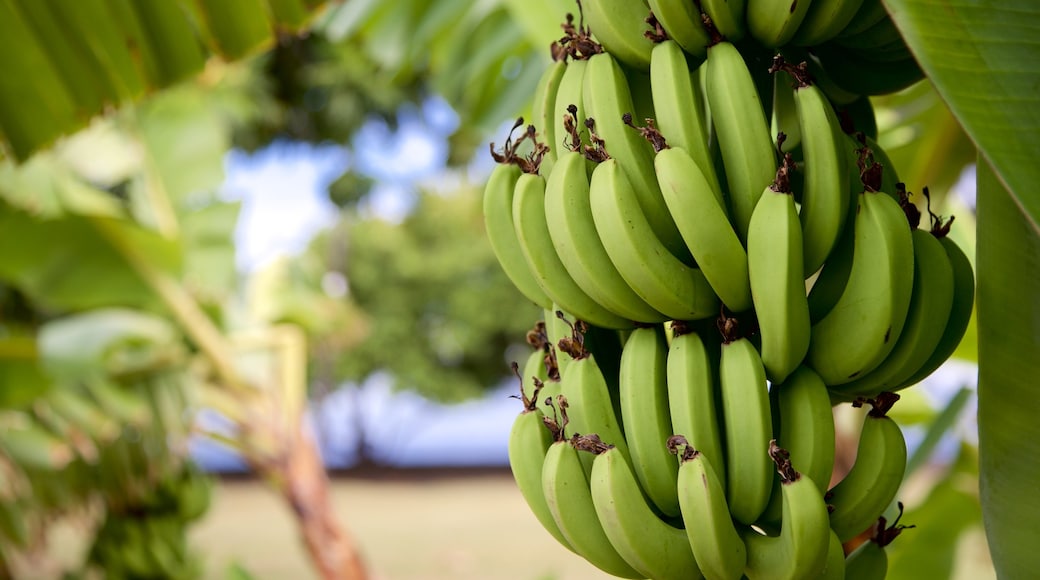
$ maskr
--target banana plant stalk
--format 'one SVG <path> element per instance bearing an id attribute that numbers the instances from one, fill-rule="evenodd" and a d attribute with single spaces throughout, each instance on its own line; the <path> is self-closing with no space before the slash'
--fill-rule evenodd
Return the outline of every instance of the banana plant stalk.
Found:
<path id="1" fill-rule="evenodd" d="M 253 384 L 239 372 L 234 361 L 235 346 L 213 323 L 186 289 L 171 276 L 156 267 L 135 247 L 124 239 L 106 220 L 95 220 L 96 229 L 123 257 L 169 309 L 174 319 L 209 361 L 223 390 L 242 404 L 273 408 L 268 421 L 262 420 L 264 413 L 244 413 L 237 432 L 241 434 L 237 445 L 252 468 L 280 492 L 297 518 L 306 548 L 321 577 L 327 580 L 365 580 L 368 575 L 355 541 L 347 528 L 336 519 L 330 502 L 329 481 L 312 435 L 302 428 L 301 417 L 305 392 L 305 340 L 301 333 L 284 330 L 273 332 L 272 346 L 283 350 L 281 375 L 275 381 L 280 390 L 262 398 L 262 386 Z M 246 346 L 256 346 L 256 337 L 246 337 Z"/>

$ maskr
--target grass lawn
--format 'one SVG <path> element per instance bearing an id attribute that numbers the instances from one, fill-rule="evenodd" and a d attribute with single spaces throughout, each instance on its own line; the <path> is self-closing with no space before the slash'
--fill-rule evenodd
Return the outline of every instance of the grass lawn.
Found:
<path id="1" fill-rule="evenodd" d="M 335 478 L 333 500 L 339 519 L 359 542 L 374 580 L 492 579 L 569 580 L 610 578 L 556 543 L 530 513 L 507 470 L 462 475 L 433 471 L 401 477 L 392 474 L 362 478 Z M 285 504 L 259 482 L 229 480 L 218 485 L 212 509 L 193 532 L 193 545 L 206 556 L 208 578 L 222 578 L 230 563 L 237 561 L 258 579 L 301 579 L 316 578 L 298 539 L 294 523 Z"/>

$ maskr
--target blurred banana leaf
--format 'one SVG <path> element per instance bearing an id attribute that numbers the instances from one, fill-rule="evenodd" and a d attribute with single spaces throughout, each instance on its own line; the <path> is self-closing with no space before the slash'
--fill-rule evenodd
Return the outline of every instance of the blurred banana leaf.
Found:
<path id="1" fill-rule="evenodd" d="M 108 218 L 95 218 L 71 215 L 49 220 L 30 218 L 24 214 L 0 208 L 0 263 L 0 279 L 16 286 L 32 297 L 38 307 L 60 311 L 75 310 L 117 305 L 156 307 L 155 296 L 121 254 L 108 240 L 98 235 L 98 227 L 105 227 L 120 243 L 138 248 L 152 258 L 154 267 L 172 273 L 179 272 L 182 262 L 179 244 L 123 220 Z"/>
<path id="2" fill-rule="evenodd" d="M 72 381 L 93 376 L 116 376 L 155 371 L 182 360 L 184 353 L 179 334 L 169 320 L 138 311 L 122 308 L 93 309 L 94 310 L 50 321 L 41 327 L 39 333 L 39 349 L 42 366 L 55 378 Z"/>
<path id="3" fill-rule="evenodd" d="M 92 117 L 200 73 L 210 58 L 233 60 L 249 57 L 273 45 L 277 34 L 299 33 L 323 7 L 325 3 L 297 0 L 83 0 L 71 3 L 42 2 L 38 0 L 5 0 L 0 3 L 0 70 L 6 71 L 0 78 L 0 141 L 16 159 L 25 160 L 42 147 L 87 125 Z"/>

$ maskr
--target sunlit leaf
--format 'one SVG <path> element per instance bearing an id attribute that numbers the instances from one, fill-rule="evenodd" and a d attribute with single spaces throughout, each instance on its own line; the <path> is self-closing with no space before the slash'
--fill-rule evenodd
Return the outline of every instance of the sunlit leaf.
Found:
<path id="1" fill-rule="evenodd" d="M 1024 208 L 1031 228 L 1040 229 L 1040 192 L 1035 185 L 1040 182 L 1040 165 L 1034 157 L 1040 148 L 1040 4 L 1032 0 L 1008 0 L 1001 2 L 982 2 L 963 0 L 884 0 L 893 18 L 921 66 L 966 131 L 992 165 L 999 180 L 1005 184 L 1016 202 Z"/>

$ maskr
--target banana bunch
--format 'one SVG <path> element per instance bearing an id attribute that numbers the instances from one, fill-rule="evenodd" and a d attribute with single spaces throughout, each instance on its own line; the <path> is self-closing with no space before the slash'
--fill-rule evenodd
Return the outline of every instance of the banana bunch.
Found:
<path id="1" fill-rule="evenodd" d="M 952 354 L 966 329 L 974 304 L 974 276 L 969 258 L 948 236 L 954 219 L 921 212 L 880 146 L 870 96 L 904 87 L 921 75 L 879 0 L 719 1 L 597 0 L 566 22 L 533 100 L 533 125 L 518 118 L 501 149 L 490 146 L 496 165 L 483 195 L 487 232 L 506 275 L 546 316 L 527 336 L 533 350 L 519 375 L 523 407 L 510 436 L 509 459 L 520 491 L 540 522 L 560 543 L 610 575 L 629 578 L 843 578 L 864 567 L 845 556 L 891 504 L 905 473 L 906 447 L 901 430 L 887 415 L 900 390 L 922 381 Z M 834 404 L 872 407 L 863 417 L 856 463 L 846 475 L 835 474 Z M 915 75 L 879 71 L 913 66 Z"/>
<path id="2" fill-rule="evenodd" d="M 809 367 L 801 364 L 783 383 L 769 385 L 757 346 L 739 332 L 738 320 L 723 316 L 714 324 L 680 322 L 644 325 L 624 332 L 596 330 L 558 310 L 555 316 L 571 332 L 553 344 L 548 338 L 549 323 L 541 322 L 528 335 L 532 350 L 521 372 L 515 363 L 524 408 L 514 423 L 509 442 L 510 465 L 521 493 L 542 526 L 565 547 L 608 574 L 625 578 L 846 578 L 846 566 L 858 569 L 878 566 L 847 561 L 843 547 L 877 524 L 902 484 L 906 461 L 906 446 L 901 429 L 887 414 L 900 395 L 886 392 L 872 399 L 858 398 L 852 405 L 872 407 L 863 417 L 855 463 L 845 476 L 831 486 L 835 457 L 835 430 L 830 395 L 821 377 Z M 874 546 L 859 549 L 878 551 L 898 533 L 879 531 Z M 595 335 L 595 352 L 587 339 Z"/>

